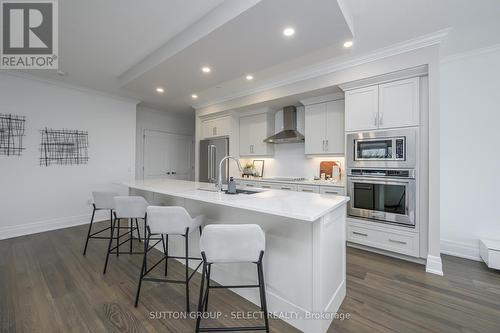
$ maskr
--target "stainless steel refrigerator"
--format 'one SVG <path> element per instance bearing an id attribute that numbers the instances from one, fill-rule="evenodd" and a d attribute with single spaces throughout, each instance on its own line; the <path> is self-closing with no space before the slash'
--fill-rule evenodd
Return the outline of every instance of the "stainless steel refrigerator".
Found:
<path id="1" fill-rule="evenodd" d="M 200 141 L 200 150 L 199 181 L 204 182 L 215 183 L 218 176 L 219 164 L 222 159 L 229 154 L 229 139 L 225 137 L 201 140 Z M 223 162 L 222 171 L 222 175 L 223 183 L 227 183 L 228 173 L 228 165 L 227 160 Z"/>

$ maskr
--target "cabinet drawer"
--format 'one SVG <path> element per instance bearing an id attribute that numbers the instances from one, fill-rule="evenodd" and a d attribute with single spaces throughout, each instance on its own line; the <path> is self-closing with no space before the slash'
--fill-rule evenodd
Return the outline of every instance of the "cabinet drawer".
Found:
<path id="1" fill-rule="evenodd" d="M 276 184 L 274 185 L 276 189 L 283 190 L 293 191 L 297 191 L 297 185 L 289 184 Z"/>
<path id="2" fill-rule="evenodd" d="M 319 190 L 319 186 L 302 185 L 298 185 L 297 188 L 297 189 L 299 192 L 314 193 L 319 193 L 320 189 Z"/>
<path id="3" fill-rule="evenodd" d="M 322 194 L 341 195 L 345 195 L 345 189 L 342 187 L 323 186 L 320 186 L 320 193 Z"/>
<path id="4" fill-rule="evenodd" d="M 413 233 L 395 232 L 392 230 L 377 230 L 364 227 L 354 226 L 352 222 L 348 222 L 347 229 L 347 240 L 354 243 L 357 243 L 381 249 L 403 254 L 418 257 L 419 253 L 419 239 L 418 234 Z"/>

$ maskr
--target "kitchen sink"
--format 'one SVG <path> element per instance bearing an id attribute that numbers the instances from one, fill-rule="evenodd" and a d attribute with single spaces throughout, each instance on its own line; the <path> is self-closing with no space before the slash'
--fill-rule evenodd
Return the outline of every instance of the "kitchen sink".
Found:
<path id="1" fill-rule="evenodd" d="M 241 194 L 249 195 L 259 193 L 265 191 L 263 190 L 258 190 L 240 189 L 236 189 L 236 193 L 227 193 L 227 190 L 224 190 L 223 192 L 230 195 Z M 213 188 L 198 188 L 198 190 L 213 192 L 217 192 L 217 189 Z"/>

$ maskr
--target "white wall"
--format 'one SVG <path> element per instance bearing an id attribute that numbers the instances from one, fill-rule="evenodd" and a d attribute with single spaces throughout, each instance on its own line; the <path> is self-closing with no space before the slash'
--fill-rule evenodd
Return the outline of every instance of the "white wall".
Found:
<path id="1" fill-rule="evenodd" d="M 135 147 L 136 109 L 135 102 L 118 99 L 91 92 L 0 73 L 0 113 L 9 113 L 26 116 L 26 135 L 23 140 L 26 149 L 22 156 L 0 156 L 0 239 L 70 226 L 89 222 L 91 207 L 88 202 L 92 190 L 120 190 L 111 182 L 119 180 L 133 178 L 135 171 Z M 39 165 L 40 130 L 46 127 L 56 129 L 75 129 L 88 131 L 89 139 L 89 162 L 85 165 L 62 166 L 56 165 L 47 167 Z"/>
<path id="2" fill-rule="evenodd" d="M 500 139 L 500 46 L 495 51 L 475 54 L 444 61 L 441 66 L 441 236 L 443 253 L 447 253 L 475 259 L 479 259 L 478 242 L 480 238 L 489 238 L 500 239 L 499 194 L 500 150 L 498 146 Z"/>
<path id="3" fill-rule="evenodd" d="M 144 106 L 138 104 L 137 108 L 136 147 L 136 179 L 142 179 L 143 177 L 142 169 L 143 163 L 143 150 L 144 138 L 143 136 L 144 130 L 154 130 L 178 134 L 182 134 L 194 136 L 195 130 L 195 122 L 194 113 L 184 114 L 175 113 L 159 110 Z M 191 179 L 194 179 L 194 170 Z M 193 155 L 192 161 L 194 161 L 194 157 Z"/>

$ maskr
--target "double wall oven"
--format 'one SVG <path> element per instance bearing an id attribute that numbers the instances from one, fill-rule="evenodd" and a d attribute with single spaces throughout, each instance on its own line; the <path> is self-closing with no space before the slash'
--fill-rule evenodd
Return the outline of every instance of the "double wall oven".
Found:
<path id="1" fill-rule="evenodd" d="M 401 129 L 384 131 L 352 133 L 347 135 L 347 191 L 351 199 L 348 205 L 348 215 L 353 217 L 366 219 L 376 222 L 392 223 L 408 227 L 415 227 L 416 191 L 416 179 L 415 175 L 416 157 L 416 129 Z"/>

